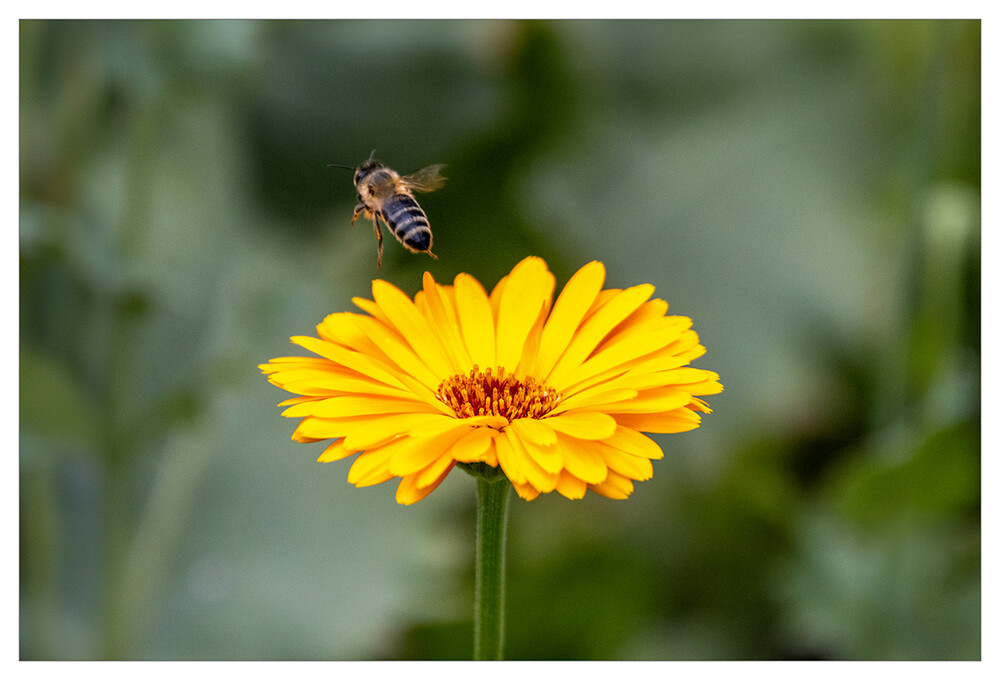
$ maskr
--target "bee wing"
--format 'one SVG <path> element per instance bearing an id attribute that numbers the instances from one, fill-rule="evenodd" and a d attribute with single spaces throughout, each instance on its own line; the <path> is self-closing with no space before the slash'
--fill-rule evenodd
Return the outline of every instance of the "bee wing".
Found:
<path id="1" fill-rule="evenodd" d="M 435 164 L 421 169 L 413 173 L 400 178 L 402 183 L 409 189 L 420 192 L 428 192 L 436 190 L 442 186 L 446 178 L 441 175 L 440 171 L 444 166 L 444 164 Z"/>

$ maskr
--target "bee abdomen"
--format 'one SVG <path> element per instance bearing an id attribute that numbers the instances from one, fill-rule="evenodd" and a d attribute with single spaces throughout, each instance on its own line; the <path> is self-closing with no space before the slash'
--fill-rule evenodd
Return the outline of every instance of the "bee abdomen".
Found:
<path id="1" fill-rule="evenodd" d="M 406 247 L 412 251 L 427 251 L 431 246 L 431 232 L 426 215 L 416 201 L 410 196 L 403 194 L 397 194 L 388 199 L 382 206 L 382 212 L 385 221 L 392 230 L 397 239 Z"/>

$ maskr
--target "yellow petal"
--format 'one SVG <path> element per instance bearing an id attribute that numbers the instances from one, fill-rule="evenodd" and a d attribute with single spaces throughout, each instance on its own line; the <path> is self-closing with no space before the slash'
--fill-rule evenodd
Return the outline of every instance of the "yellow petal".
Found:
<path id="1" fill-rule="evenodd" d="M 542 376 L 547 376 L 563 352 L 599 292 L 605 277 L 605 269 L 602 263 L 593 261 L 578 270 L 565 285 L 554 305 L 542 333 L 535 370 Z"/>
<path id="2" fill-rule="evenodd" d="M 634 487 L 632 481 L 611 470 L 609 470 L 607 479 L 600 484 L 590 485 L 591 490 L 603 496 L 614 499 L 625 499 L 630 495 Z"/>
<path id="3" fill-rule="evenodd" d="M 620 425 L 615 432 L 615 434 L 603 441 L 608 445 L 625 451 L 633 455 L 651 459 L 662 459 L 663 451 L 655 441 L 638 431 L 631 428 Z"/>
<path id="4" fill-rule="evenodd" d="M 389 470 L 389 461 L 391 457 L 391 450 L 377 449 L 371 451 L 367 451 L 359 455 L 350 469 L 348 476 L 348 482 L 358 487 L 371 486 L 386 481 L 394 476 Z"/>
<path id="5" fill-rule="evenodd" d="M 343 370 L 338 373 L 329 372 L 322 377 L 317 377 L 321 373 L 314 371 L 292 371 L 292 375 L 280 374 L 283 382 L 280 386 L 289 391 L 304 395 L 318 396 L 353 395 L 383 396 L 400 399 L 413 398 L 410 392 L 373 380 L 368 379 L 352 371 Z"/>
<path id="6" fill-rule="evenodd" d="M 587 490 L 587 484 L 564 470 L 560 475 L 556 485 L 556 490 L 565 497 L 574 500 L 583 498 Z"/>
<path id="7" fill-rule="evenodd" d="M 627 332 L 636 327 L 644 324 L 652 319 L 663 318 L 668 310 L 668 306 L 667 302 L 661 299 L 653 298 L 642 304 L 619 325 L 612 334 L 608 335 L 609 339 L 614 339 L 622 333 Z"/>
<path id="8" fill-rule="evenodd" d="M 364 318 L 358 320 L 358 324 L 361 329 L 372 341 L 377 343 L 381 351 L 401 372 L 412 376 L 430 389 L 436 389 L 442 378 L 431 369 L 421 356 L 417 354 L 403 338 L 374 319 Z"/>
<path id="9" fill-rule="evenodd" d="M 604 459 L 609 469 L 614 471 L 627 478 L 639 481 L 644 481 L 652 477 L 653 473 L 652 465 L 649 459 L 633 455 L 619 449 L 600 443 L 596 443 L 600 448 L 600 453 Z"/>
<path id="10" fill-rule="evenodd" d="M 497 454 L 497 448 L 496 443 L 499 439 L 499 437 L 494 437 L 490 443 L 489 448 L 482 454 L 480 462 L 482 462 L 488 466 L 496 468 L 500 466 Z"/>
<path id="11" fill-rule="evenodd" d="M 481 284 L 468 274 L 459 274 L 454 280 L 454 292 L 462 335 L 469 355 L 474 363 L 484 369 L 496 366 L 496 355 L 494 321 L 488 298 Z"/>
<path id="12" fill-rule="evenodd" d="M 396 413 L 434 413 L 439 411 L 432 406 L 422 401 L 408 399 L 404 400 L 381 397 L 357 396 L 336 396 L 294 405 L 285 410 L 281 415 L 289 417 L 316 416 L 326 418 L 337 418 Z"/>
<path id="13" fill-rule="evenodd" d="M 560 435 L 560 446 L 564 452 L 564 465 L 566 470 L 583 481 L 592 484 L 602 483 L 606 478 L 608 473 L 607 465 L 597 447 L 593 446 L 593 442 Z"/>
<path id="14" fill-rule="evenodd" d="M 394 447 L 389 469 L 395 476 L 403 476 L 416 473 L 431 464 L 456 441 L 464 435 L 467 430 L 456 428 L 432 437 L 403 437 L 386 445 L 386 447 Z"/>
<path id="15" fill-rule="evenodd" d="M 519 438 L 515 432 L 508 428 L 505 432 L 510 443 L 514 462 L 521 470 L 526 481 L 541 492 L 545 493 L 553 490 L 558 478 L 558 470 L 561 466 L 561 453 L 557 451 L 550 452 L 543 447 L 536 446 Z"/>
<path id="16" fill-rule="evenodd" d="M 693 350 L 697 351 L 699 338 L 696 332 L 692 330 L 685 330 L 679 337 L 679 338 L 669 345 L 667 349 L 674 355 L 679 355 Z M 702 352 L 705 349 L 701 348 Z"/>
<path id="17" fill-rule="evenodd" d="M 301 396 L 288 399 L 278 403 L 279 407 L 295 405 L 296 404 L 313 402 L 318 400 L 322 397 L 314 396 Z"/>
<path id="18" fill-rule="evenodd" d="M 575 410 L 590 409 L 632 400 L 638 396 L 639 391 L 635 389 L 607 389 L 612 386 L 610 382 L 607 385 L 603 384 L 594 389 L 570 396 L 560 401 L 552 413 L 559 415 L 563 413 Z"/>
<path id="19" fill-rule="evenodd" d="M 302 426 L 305 421 L 302 422 L 291 435 L 291 440 L 300 443 L 313 443 L 322 441 L 340 435 L 327 435 L 319 437 L 312 437 L 302 433 Z"/>
<path id="20" fill-rule="evenodd" d="M 686 407 L 694 411 L 698 411 L 706 413 L 711 413 L 712 411 L 707 402 L 697 397 L 693 397 L 691 403 Z"/>
<path id="21" fill-rule="evenodd" d="M 540 468 L 546 473 L 553 475 L 557 475 L 564 465 L 564 458 L 562 449 L 554 445 L 544 446 L 534 441 L 521 437 L 516 428 L 508 428 L 507 435 L 517 439 L 515 447 L 520 446 L 521 450 Z M 529 482 L 532 478 L 528 474 Z"/>
<path id="22" fill-rule="evenodd" d="M 584 411 L 576 410 L 549 417 L 539 421 L 554 430 L 580 439 L 601 439 L 611 436 L 615 431 L 617 424 L 614 418 L 607 414 L 595 411 Z"/>
<path id="23" fill-rule="evenodd" d="M 500 299 L 496 331 L 496 365 L 513 372 L 520 362 L 526 339 L 544 307 L 550 299 L 555 283 L 554 277 L 540 258 L 529 257 L 519 263 L 511 272 Z"/>
<path id="24" fill-rule="evenodd" d="M 472 366 L 472 360 L 465 345 L 460 336 L 457 316 L 448 298 L 442 295 L 442 291 L 429 272 L 425 272 L 423 276 L 423 290 L 429 314 L 447 352 L 451 361 L 451 373 L 466 372 Z"/>
<path id="25" fill-rule="evenodd" d="M 436 485 L 438 481 L 448 474 L 454 465 L 454 461 L 450 456 L 442 454 L 432 463 L 417 474 L 415 480 L 417 488 L 423 489 L 430 485 Z"/>
<path id="26" fill-rule="evenodd" d="M 352 302 L 361 309 L 366 312 L 371 316 L 379 320 L 387 326 L 393 326 L 392 322 L 382 309 L 373 301 L 358 297 L 353 297 Z"/>
<path id="27" fill-rule="evenodd" d="M 691 395 L 685 391 L 672 387 L 665 387 L 641 391 L 635 399 L 607 405 L 605 409 L 608 413 L 614 414 L 625 413 L 662 413 L 683 407 L 691 401 Z"/>
<path id="28" fill-rule="evenodd" d="M 514 429 L 521 438 L 529 440 L 541 446 L 550 446 L 556 443 L 556 434 L 548 419 L 544 420 L 538 420 L 530 418 L 521 418 L 513 420 L 510 424 L 510 428 Z M 612 432 L 613 430 L 614 422 L 612 418 Z"/>
<path id="29" fill-rule="evenodd" d="M 676 368 L 689 363 L 686 359 L 670 354 L 668 350 L 664 348 L 639 358 L 611 368 L 590 378 L 574 384 L 571 391 L 576 393 L 608 381 L 613 378 L 629 376 L 630 380 L 640 376 Z M 638 388 L 654 386 L 654 384 L 644 385 Z"/>
<path id="30" fill-rule="evenodd" d="M 344 445 L 344 439 L 338 439 L 329 445 L 317 459 L 318 462 L 331 462 L 341 460 L 358 452 L 349 449 Z"/>
<path id="31" fill-rule="evenodd" d="M 490 292 L 488 297 L 492 314 L 495 322 L 499 317 L 499 307 L 505 287 L 509 279 L 509 275 L 508 275 L 501 278 Z"/>
<path id="32" fill-rule="evenodd" d="M 681 327 L 664 319 L 658 319 L 634 329 L 633 333 L 624 334 L 617 340 L 598 350 L 592 356 L 566 375 L 565 380 L 569 390 L 591 377 L 617 367 L 624 367 L 633 361 L 667 346 L 675 340 L 682 331 Z"/>
<path id="33" fill-rule="evenodd" d="M 603 339 L 625 318 L 652 295 L 654 287 L 648 284 L 643 284 L 622 291 L 608 301 L 584 321 L 573 337 L 562 356 L 546 379 L 547 383 L 560 390 L 568 386 L 567 377 L 580 366 Z"/>
<path id="34" fill-rule="evenodd" d="M 437 385 L 432 389 L 422 382 L 414 378 L 403 373 L 399 373 L 397 377 L 400 382 L 404 384 L 412 396 L 417 398 L 430 405 L 443 414 L 453 417 L 455 414 L 451 407 L 443 403 L 437 396 Z"/>
<path id="35" fill-rule="evenodd" d="M 690 367 L 684 367 L 662 372 L 665 383 L 680 385 L 685 385 L 702 382 L 706 380 L 716 380 L 719 378 L 718 374 L 707 370 Z"/>
<path id="36" fill-rule="evenodd" d="M 494 444 L 496 450 L 498 462 L 508 478 L 516 487 L 519 484 L 523 485 L 527 483 L 527 479 L 524 472 L 524 468 L 515 457 L 515 453 L 508 437 L 502 436 L 495 439 Z"/>
<path id="37" fill-rule="evenodd" d="M 385 324 L 378 320 L 358 314 L 347 312 L 328 314 L 321 323 L 316 326 L 319 337 L 324 340 L 342 345 L 350 349 L 368 354 L 379 353 L 378 347 L 364 334 L 359 330 L 356 320 L 366 320 L 378 324 L 384 328 Z"/>
<path id="38" fill-rule="evenodd" d="M 307 444 L 312 443 L 316 443 L 324 441 L 326 439 L 319 439 L 303 437 L 297 436 L 294 432 L 291 438 L 293 442 L 299 443 L 303 443 Z"/>
<path id="39" fill-rule="evenodd" d="M 616 419 L 620 425 L 626 426 L 641 432 L 660 433 L 677 433 L 696 429 L 700 424 L 700 416 L 686 408 L 682 408 L 666 413 L 642 413 L 617 415 Z"/>
<path id="40" fill-rule="evenodd" d="M 479 427 L 488 427 L 496 430 L 500 430 L 506 427 L 510 423 L 504 416 L 484 415 L 482 416 L 475 416 L 462 419 L 462 422 L 468 425 L 473 425 Z"/>
<path id="41" fill-rule="evenodd" d="M 372 292 L 376 302 L 416 354 L 435 376 L 430 382 L 433 388 L 450 373 L 450 365 L 444 353 L 423 317 L 408 296 L 391 284 L 382 280 L 374 280 L 372 286 Z"/>
<path id="42" fill-rule="evenodd" d="M 409 475 L 402 478 L 397 488 L 395 498 L 398 504 L 409 505 L 415 503 L 421 500 L 433 491 L 445 478 L 450 470 L 450 466 L 436 479 L 427 485 L 421 486 L 417 483 L 418 475 Z"/>
<path id="43" fill-rule="evenodd" d="M 493 429 L 486 427 L 476 427 L 465 433 L 463 437 L 455 442 L 447 452 L 451 458 L 459 462 L 464 462 L 468 463 L 481 461 L 492 445 L 493 441 L 499 434 Z"/>
<path id="44" fill-rule="evenodd" d="M 309 416 L 302 419 L 296 428 L 293 437 L 296 441 L 334 439 L 343 437 L 354 428 L 367 420 L 366 418 L 340 419 L 328 419 Z"/>
<path id="45" fill-rule="evenodd" d="M 319 369 L 331 366 L 331 362 L 327 359 L 320 357 L 305 357 L 281 357 L 275 358 L 264 364 L 257 365 L 265 374 L 280 370 L 285 370 L 294 368 L 298 369 L 315 368 Z"/>
<path id="46" fill-rule="evenodd" d="M 529 484 L 526 483 L 522 484 L 512 482 L 512 485 L 519 497 L 527 501 L 533 500 L 539 496 L 540 492 Z"/>
<path id="47" fill-rule="evenodd" d="M 385 443 L 398 436 L 406 434 L 416 426 L 425 425 L 429 423 L 439 423 L 443 420 L 455 420 L 436 413 L 408 413 L 366 418 L 352 427 L 345 437 L 346 445 L 356 450 L 362 450 Z"/>
<path id="48" fill-rule="evenodd" d="M 685 363 L 689 363 L 704 355 L 706 351 L 705 347 L 699 344 L 697 344 L 679 353 L 677 356 L 685 359 Z"/>
<path id="49" fill-rule="evenodd" d="M 295 343 L 313 352 L 329 359 L 344 367 L 349 368 L 365 376 L 392 386 L 403 388 L 403 384 L 396 376 L 394 370 L 384 363 L 367 355 L 347 349 L 339 345 L 308 336 L 295 336 L 290 339 Z"/>
<path id="50" fill-rule="evenodd" d="M 724 389 L 723 385 L 718 380 L 718 375 L 707 371 L 703 372 L 711 375 L 700 382 L 684 385 L 682 389 L 693 395 L 703 396 L 721 393 Z"/>

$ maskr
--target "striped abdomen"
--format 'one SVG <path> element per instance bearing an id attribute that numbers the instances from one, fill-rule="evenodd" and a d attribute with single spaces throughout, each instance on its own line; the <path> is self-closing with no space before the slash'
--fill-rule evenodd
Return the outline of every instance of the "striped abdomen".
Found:
<path id="1" fill-rule="evenodd" d="M 399 241 L 408 249 L 413 252 L 429 251 L 431 247 L 432 235 L 426 215 L 414 198 L 405 194 L 395 194 L 384 202 L 381 209 L 381 216 Z"/>

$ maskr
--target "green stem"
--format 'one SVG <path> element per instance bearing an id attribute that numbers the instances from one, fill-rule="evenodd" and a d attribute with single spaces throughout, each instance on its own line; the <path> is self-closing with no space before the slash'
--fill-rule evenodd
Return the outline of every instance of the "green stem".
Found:
<path id="1" fill-rule="evenodd" d="M 474 660 L 501 660 L 503 655 L 504 629 L 506 532 L 507 526 L 507 513 L 510 485 L 505 475 L 498 469 L 480 464 L 464 466 L 466 470 L 477 478 L 477 536 L 474 623 Z"/>

